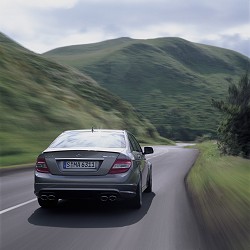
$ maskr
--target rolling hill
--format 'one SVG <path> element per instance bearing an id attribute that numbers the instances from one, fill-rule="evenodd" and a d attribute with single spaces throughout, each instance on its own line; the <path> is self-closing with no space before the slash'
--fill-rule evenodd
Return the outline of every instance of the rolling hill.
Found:
<path id="1" fill-rule="evenodd" d="M 74 69 L 51 61 L 22 47 L 12 40 L 0 32 L 0 108 L 1 112 L 0 121 L 1 126 L 0 137 L 1 144 L 0 148 L 1 160 L 0 165 L 17 164 L 35 161 L 38 153 L 42 150 L 60 133 L 64 130 L 69 129 L 98 128 L 103 128 L 126 129 L 131 131 L 143 142 L 156 142 L 167 143 L 170 142 L 160 137 L 153 125 L 141 115 L 136 112 L 131 105 L 117 97 L 98 85 L 96 81 Z"/>
<path id="2" fill-rule="evenodd" d="M 222 99 L 226 95 L 229 84 L 238 81 L 243 73 L 249 68 L 250 62 L 249 58 L 231 50 L 191 42 L 178 38 L 163 38 L 144 40 L 125 38 L 119 38 L 98 43 L 63 47 L 52 50 L 44 54 L 45 57 L 75 68 L 96 80 L 99 84 L 130 103 L 153 123 L 161 135 L 176 140 L 193 140 L 202 135 L 215 136 L 219 118 L 219 114 L 211 105 L 211 99 Z"/>

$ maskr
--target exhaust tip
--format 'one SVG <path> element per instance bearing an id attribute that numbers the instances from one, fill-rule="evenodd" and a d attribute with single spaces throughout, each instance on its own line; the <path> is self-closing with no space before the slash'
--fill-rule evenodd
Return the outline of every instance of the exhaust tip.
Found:
<path id="1" fill-rule="evenodd" d="M 44 200 L 48 200 L 48 199 L 47 195 L 41 195 L 41 199 Z"/>
<path id="2" fill-rule="evenodd" d="M 100 199 L 102 202 L 106 202 L 108 200 L 108 196 L 104 196 L 104 195 L 100 197 Z"/>
<path id="3" fill-rule="evenodd" d="M 117 197 L 115 195 L 111 195 L 109 198 L 110 201 L 113 202 L 117 200 Z"/>
<path id="4" fill-rule="evenodd" d="M 56 199 L 55 195 L 49 195 L 48 198 L 48 200 L 55 200 Z"/>

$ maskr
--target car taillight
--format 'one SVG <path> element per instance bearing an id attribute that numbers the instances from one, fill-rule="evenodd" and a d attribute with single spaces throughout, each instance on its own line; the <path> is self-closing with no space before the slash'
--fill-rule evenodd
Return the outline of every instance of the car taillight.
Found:
<path id="1" fill-rule="evenodd" d="M 132 164 L 132 161 L 127 159 L 117 159 L 114 163 L 112 167 L 109 172 L 109 174 L 116 174 L 123 173 L 127 172 L 130 168 Z"/>
<path id="2" fill-rule="evenodd" d="M 49 173 L 49 170 L 44 157 L 43 156 L 39 156 L 37 159 L 36 164 L 36 171 L 38 172 L 45 173 Z"/>

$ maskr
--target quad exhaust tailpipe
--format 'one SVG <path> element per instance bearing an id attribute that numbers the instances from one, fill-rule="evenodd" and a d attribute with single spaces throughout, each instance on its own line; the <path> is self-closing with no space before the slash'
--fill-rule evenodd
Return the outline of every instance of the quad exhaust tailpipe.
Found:
<path id="1" fill-rule="evenodd" d="M 113 195 L 108 196 L 104 195 L 103 194 L 100 198 L 101 201 L 104 202 L 110 201 L 113 202 L 117 200 L 117 196 Z"/>
<path id="2" fill-rule="evenodd" d="M 104 202 L 108 201 L 108 196 L 102 195 L 100 198 L 101 201 Z"/>
<path id="3" fill-rule="evenodd" d="M 109 201 L 113 202 L 117 200 L 117 197 L 115 195 L 111 195 L 109 198 Z"/>
<path id="4" fill-rule="evenodd" d="M 47 200 L 47 198 L 48 200 L 47 195 L 41 195 L 41 199 L 43 200 Z"/>
<path id="5" fill-rule="evenodd" d="M 51 201 L 56 199 L 55 195 L 50 194 L 52 195 L 47 195 L 43 194 L 45 195 L 41 195 L 41 199 L 45 201 L 46 200 L 50 200 Z"/>
<path id="6" fill-rule="evenodd" d="M 48 195 L 48 200 L 55 200 L 56 199 L 55 195 Z"/>

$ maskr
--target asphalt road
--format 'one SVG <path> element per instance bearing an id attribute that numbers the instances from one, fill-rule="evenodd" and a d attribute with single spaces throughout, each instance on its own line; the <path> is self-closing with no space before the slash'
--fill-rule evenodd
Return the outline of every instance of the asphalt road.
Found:
<path id="1" fill-rule="evenodd" d="M 8 173 L 0 177 L 1 184 L 0 213 L 0 249 L 16 250 L 27 250 L 54 249 L 67 250 L 72 249 L 99 250 L 187 250 L 206 249 L 203 236 L 199 229 L 188 199 L 184 183 L 184 178 L 197 156 L 197 151 L 178 147 L 154 146 L 155 154 L 148 156 L 153 164 L 153 194 L 143 194 L 143 206 L 139 211 L 127 207 L 122 203 L 103 204 L 95 203 L 86 204 L 86 202 L 74 203 L 60 202 L 58 208 L 48 211 L 40 208 L 33 193 L 33 170 L 28 170 Z"/>

